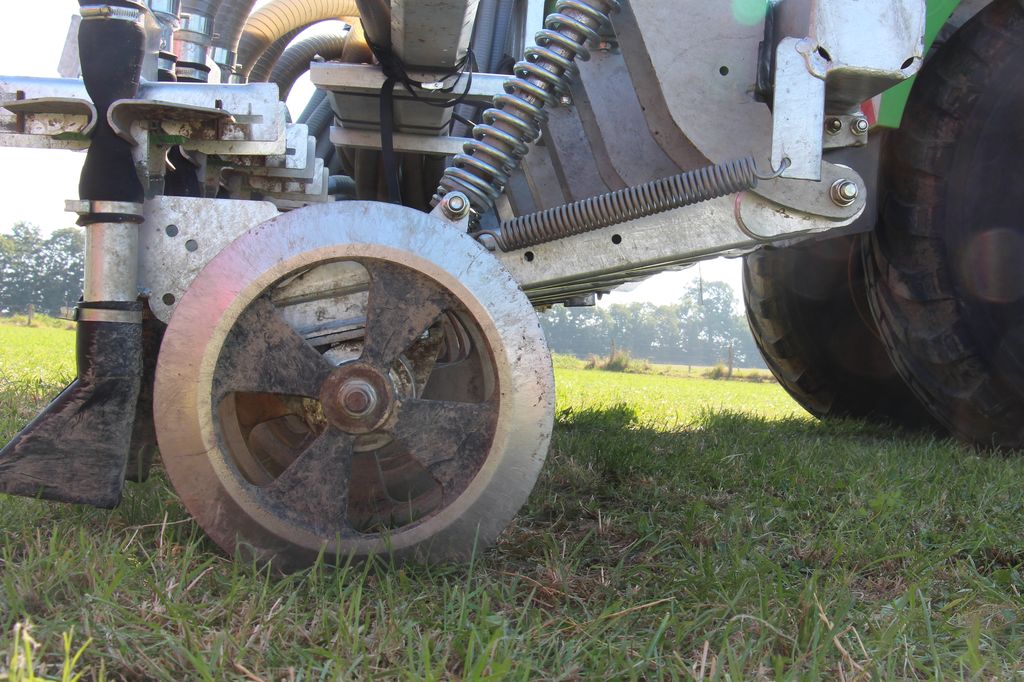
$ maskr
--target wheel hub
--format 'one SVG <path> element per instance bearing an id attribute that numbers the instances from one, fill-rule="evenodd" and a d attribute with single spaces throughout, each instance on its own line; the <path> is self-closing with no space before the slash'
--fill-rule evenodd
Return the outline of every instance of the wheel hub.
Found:
<path id="1" fill-rule="evenodd" d="M 395 396 L 395 392 L 391 379 L 367 363 L 353 362 L 336 368 L 325 381 L 320 394 L 320 401 L 328 421 L 335 427 L 349 434 L 363 434 L 372 432 L 386 422 L 392 412 Z"/>

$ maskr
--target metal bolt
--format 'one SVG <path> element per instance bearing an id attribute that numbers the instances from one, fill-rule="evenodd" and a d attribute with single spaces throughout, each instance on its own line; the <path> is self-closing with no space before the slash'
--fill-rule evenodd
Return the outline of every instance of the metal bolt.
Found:
<path id="1" fill-rule="evenodd" d="M 459 220 L 465 217 L 469 213 L 470 205 L 468 198 L 460 192 L 449 192 L 442 200 L 442 210 L 447 217 L 453 220 Z"/>
<path id="2" fill-rule="evenodd" d="M 842 121 L 838 118 L 829 118 L 826 123 L 826 129 L 829 134 L 838 134 L 842 129 Z"/>
<path id="3" fill-rule="evenodd" d="M 856 182 L 848 179 L 838 179 L 832 186 L 830 192 L 831 199 L 836 205 L 844 207 L 850 206 L 855 203 L 859 195 L 859 188 Z"/>
<path id="4" fill-rule="evenodd" d="M 853 132 L 858 135 L 862 135 L 867 133 L 869 128 L 869 124 L 866 118 L 857 118 L 852 121 L 851 126 Z"/>
<path id="5" fill-rule="evenodd" d="M 378 400 L 376 392 L 370 384 L 362 380 L 354 379 L 344 384 L 340 391 L 340 403 L 345 412 L 354 417 L 361 417 L 371 412 L 376 407 Z"/>

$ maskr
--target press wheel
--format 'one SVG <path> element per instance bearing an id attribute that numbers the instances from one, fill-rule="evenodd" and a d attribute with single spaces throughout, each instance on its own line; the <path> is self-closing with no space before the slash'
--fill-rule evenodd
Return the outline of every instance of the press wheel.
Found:
<path id="1" fill-rule="evenodd" d="M 168 475 L 193 517 L 222 548 L 290 569 L 311 563 L 321 551 L 331 557 L 362 557 L 383 553 L 426 560 L 461 558 L 493 542 L 528 497 L 547 451 L 553 418 L 553 379 L 548 351 L 533 308 L 506 270 L 472 238 L 425 214 L 390 205 L 348 202 L 294 211 L 255 227 L 224 250 L 205 267 L 179 302 L 165 334 L 157 368 L 154 404 L 159 445 Z"/>

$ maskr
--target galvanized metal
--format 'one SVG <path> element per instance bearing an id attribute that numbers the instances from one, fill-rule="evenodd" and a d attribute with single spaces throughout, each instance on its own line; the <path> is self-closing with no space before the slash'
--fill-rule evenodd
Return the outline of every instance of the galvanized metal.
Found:
<path id="1" fill-rule="evenodd" d="M 569 298 L 594 292 L 607 292 L 624 283 L 641 280 L 667 269 L 721 256 L 739 256 L 776 241 L 792 242 L 808 236 L 849 225 L 860 212 L 843 219 L 832 220 L 782 207 L 752 192 L 740 194 L 681 208 L 520 250 L 496 254 L 497 258 L 510 270 L 535 305 L 556 303 Z"/>
<path id="2" fill-rule="evenodd" d="M 222 200 L 177 197 L 157 197 L 145 202 L 146 219 L 139 227 L 140 238 L 139 259 L 139 288 L 149 299 L 149 305 L 156 317 L 165 323 L 169 322 L 173 311 L 195 278 L 211 259 L 247 230 L 277 215 L 278 211 L 272 203 L 259 201 Z"/>

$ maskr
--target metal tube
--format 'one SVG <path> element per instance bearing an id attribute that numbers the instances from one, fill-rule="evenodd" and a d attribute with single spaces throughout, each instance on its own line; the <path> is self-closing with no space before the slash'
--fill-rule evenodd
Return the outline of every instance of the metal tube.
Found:
<path id="1" fill-rule="evenodd" d="M 138 258 L 139 224 L 127 222 L 112 223 L 93 223 L 85 227 L 85 273 L 83 299 L 85 303 L 98 302 L 130 302 L 138 299 Z"/>
<path id="2" fill-rule="evenodd" d="M 177 58 L 175 70 L 178 80 L 188 82 L 208 82 L 209 68 L 206 63 L 209 46 L 213 35 L 213 3 L 193 0 L 184 3 L 180 17 L 179 28 L 174 32 L 173 51 Z"/>

